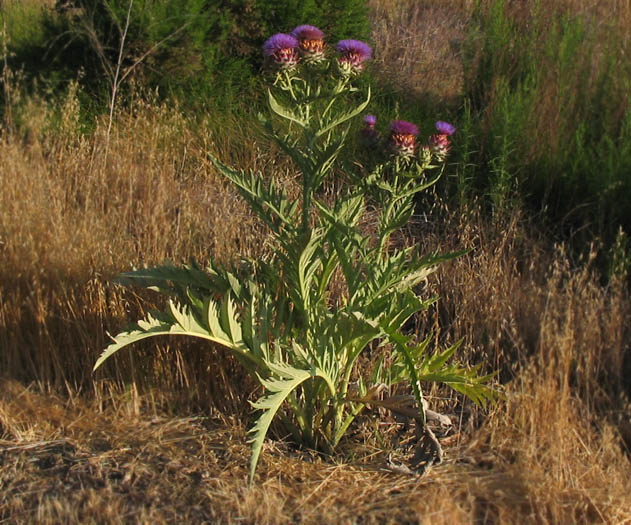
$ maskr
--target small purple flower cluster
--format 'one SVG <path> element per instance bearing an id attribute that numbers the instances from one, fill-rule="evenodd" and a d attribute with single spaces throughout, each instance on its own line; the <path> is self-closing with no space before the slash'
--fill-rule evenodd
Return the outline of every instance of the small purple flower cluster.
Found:
<path id="1" fill-rule="evenodd" d="M 396 156 L 407 159 L 413 158 L 419 151 L 419 146 L 417 140 L 419 129 L 415 124 L 404 120 L 395 120 L 390 123 L 389 134 L 387 141 L 387 149 Z M 420 157 L 422 162 L 429 164 L 433 155 L 440 162 L 444 161 L 450 149 L 450 137 L 456 130 L 455 126 L 443 121 L 438 121 L 435 125 L 438 133 L 429 137 L 428 144 L 420 147 Z M 360 142 L 367 146 L 375 146 L 380 140 L 380 135 L 376 128 L 377 117 L 367 114 L 364 119 L 365 126 L 360 133 Z"/>
<path id="2" fill-rule="evenodd" d="M 380 140 L 380 133 L 376 129 L 376 124 L 377 118 L 373 115 L 366 115 L 364 118 L 364 122 L 365 126 L 360 133 L 360 141 L 364 146 L 369 147 L 374 146 L 378 144 Z"/>
<path id="3" fill-rule="evenodd" d="M 263 50 L 265 56 L 281 69 L 288 70 L 294 69 L 302 61 L 308 64 L 321 63 L 325 60 L 326 56 L 325 52 L 326 46 L 324 39 L 324 33 L 316 27 L 311 25 L 299 25 L 289 34 L 279 33 L 272 36 L 264 43 Z M 342 40 L 335 46 L 338 53 L 337 62 L 340 72 L 344 75 L 352 75 L 360 73 L 364 67 L 364 63 L 372 57 L 372 48 L 367 44 L 357 40 Z"/>

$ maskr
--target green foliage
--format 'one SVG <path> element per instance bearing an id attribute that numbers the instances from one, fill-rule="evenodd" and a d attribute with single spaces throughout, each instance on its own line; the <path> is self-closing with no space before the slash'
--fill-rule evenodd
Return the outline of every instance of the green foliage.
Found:
<path id="1" fill-rule="evenodd" d="M 41 73 L 41 81 L 45 89 L 57 84 L 66 66 L 59 62 L 55 63 L 55 68 L 51 67 L 51 58 L 45 54 L 51 35 L 51 27 L 54 23 L 50 13 L 41 3 L 28 1 L 24 2 L 6 2 L 0 5 L 0 45 L 2 50 L 4 66 L 6 66 L 5 74 L 19 74 L 23 84 L 30 85 L 32 79 Z M 5 111 L 5 105 L 10 102 L 6 100 L 6 88 L 2 94 L 2 110 Z M 62 33 L 65 29 L 61 24 L 56 26 L 56 31 Z M 77 76 L 75 70 L 73 78 Z M 54 68 L 57 72 L 53 73 Z"/>
<path id="2" fill-rule="evenodd" d="M 613 30 L 605 32 L 582 15 L 570 15 L 558 6 L 552 9 L 543 2 L 532 2 L 516 15 L 511 4 L 503 0 L 495 0 L 487 6 L 479 5 L 466 50 L 465 120 L 473 140 L 463 141 L 459 149 L 464 166 L 459 169 L 466 179 L 459 178 L 458 194 L 487 193 L 495 211 L 510 211 L 515 201 L 527 204 L 537 211 L 545 210 L 550 222 L 562 228 L 559 234 L 583 229 L 583 239 L 597 235 L 612 242 L 621 224 L 627 232 L 631 226 L 631 183 L 628 175 L 631 168 L 631 101 L 629 97 L 631 64 L 626 57 L 628 45 L 621 31 Z"/>
<path id="3" fill-rule="evenodd" d="M 317 26 L 323 30 L 331 42 L 347 38 L 367 39 L 370 34 L 370 26 L 368 16 L 368 6 L 366 0 L 259 0 L 257 4 L 265 25 L 264 35 L 269 35 L 276 31 L 289 32 L 295 27 L 305 23 Z"/>
<path id="4" fill-rule="evenodd" d="M 258 73 L 262 65 L 260 48 L 274 27 L 289 32 L 297 25 L 306 23 L 320 25 L 332 39 L 346 38 L 351 34 L 368 37 L 369 27 L 366 0 L 280 2 L 275 0 L 132 0 L 131 13 L 122 56 L 122 72 L 129 71 L 138 82 L 151 89 L 158 87 L 163 96 L 175 95 L 188 106 L 227 105 L 241 102 L 243 93 L 255 93 Z M 29 77 L 43 77 L 52 89 L 63 88 L 67 82 L 80 78 L 82 87 L 105 103 L 110 93 L 113 74 L 117 63 L 130 4 L 130 0 L 71 0 L 64 3 L 67 9 L 62 12 L 36 7 L 11 7 L 8 26 L 12 58 L 11 65 L 14 69 L 23 68 Z"/>
<path id="5" fill-rule="evenodd" d="M 609 260 L 609 278 L 613 280 L 619 280 L 624 281 L 628 279 L 631 274 L 631 242 L 628 236 L 621 227 L 616 236 L 615 241 L 611 249 Z"/>
<path id="6" fill-rule="evenodd" d="M 3 33 L 3 40 L 10 34 L 11 45 L 18 47 L 32 45 L 43 45 L 45 38 L 44 32 L 45 18 L 45 11 L 43 5 L 39 3 L 25 1 L 27 2 L 8 2 L 0 8 L 0 23 Z M 8 42 L 4 40 L 3 44 Z"/>
<path id="7" fill-rule="evenodd" d="M 387 145 L 374 137 L 372 157 L 360 171 L 345 170 L 346 186 L 330 203 L 321 190 L 342 158 L 351 120 L 363 112 L 371 99 L 370 88 L 363 92 L 354 85 L 354 72 L 342 68 L 336 59 L 322 58 L 314 63 L 304 63 L 297 69 L 281 69 L 267 95 L 272 117 L 260 116 L 268 136 L 292 159 L 301 178 L 301 199 L 292 199 L 279 183 L 261 173 L 233 169 L 211 155 L 216 168 L 235 185 L 247 203 L 272 232 L 273 251 L 267 260 L 248 261 L 230 270 L 211 264 L 203 271 L 192 263 L 185 267 L 165 266 L 122 274 L 119 283 L 145 286 L 169 297 L 167 310 L 153 313 L 118 336 L 97 361 L 95 369 L 122 348 L 138 340 L 161 335 L 186 335 L 205 339 L 230 351 L 262 385 L 264 393 L 253 405 L 260 414 L 249 435 L 252 448 L 250 475 L 252 480 L 262 446 L 273 421 L 300 444 L 331 452 L 336 448 L 356 417 L 373 398 L 367 394 L 380 386 L 408 382 L 415 396 L 420 421 L 425 422 L 422 381 L 441 381 L 481 404 L 494 398 L 487 376 L 448 363 L 459 345 L 431 352 L 429 337 L 419 342 L 416 335 L 406 334 L 405 325 L 416 314 L 430 307 L 436 299 L 422 296 L 419 287 L 440 264 L 460 253 L 419 255 L 414 247 L 400 248 L 389 243 L 392 234 L 407 224 L 414 210 L 416 194 L 435 184 L 440 175 L 428 176 L 436 159 L 428 149 L 374 153 Z M 377 233 L 369 236 L 359 227 L 369 208 L 378 210 Z M 371 371 L 360 368 L 360 357 L 370 348 L 377 362 Z M 351 384 L 356 384 L 357 395 L 350 395 Z"/>

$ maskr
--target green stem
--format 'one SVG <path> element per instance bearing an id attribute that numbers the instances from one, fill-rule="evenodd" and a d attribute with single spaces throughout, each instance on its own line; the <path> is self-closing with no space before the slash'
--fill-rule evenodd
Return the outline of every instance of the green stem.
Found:
<path id="1" fill-rule="evenodd" d="M 302 219 L 301 228 L 303 233 L 306 234 L 310 231 L 310 214 L 312 202 L 312 196 L 311 183 L 307 174 L 303 174 L 303 198 L 302 215 Z"/>
<path id="2" fill-rule="evenodd" d="M 291 96 L 294 101 L 298 101 L 294 91 L 293 86 L 292 80 L 287 71 L 286 70 L 284 71 L 285 83 L 289 92 Z"/>
<path id="3" fill-rule="evenodd" d="M 392 233 L 392 229 L 388 227 L 388 222 L 384 222 L 385 230 L 380 233 L 379 246 L 378 251 L 378 255 L 383 258 L 387 257 L 386 256 L 386 247 L 388 240 Z M 382 215 L 386 221 L 390 220 L 395 205 L 399 199 L 396 197 L 390 199 L 388 204 L 382 213 Z M 395 183 L 397 182 L 395 179 Z"/>
<path id="4" fill-rule="evenodd" d="M 348 428 L 353 421 L 365 407 L 365 404 L 358 403 L 353 409 L 343 422 L 342 422 L 340 417 L 340 424 L 335 433 L 333 437 L 332 443 L 333 447 L 337 447 L 341 439 L 345 434 Z"/>
<path id="5" fill-rule="evenodd" d="M 322 114 L 322 117 L 326 117 L 327 113 L 330 111 L 333 105 L 337 99 L 337 96 L 336 96 L 334 97 L 333 97 L 325 109 Z"/>
<path id="6" fill-rule="evenodd" d="M 338 83 L 334 89 L 333 94 L 337 95 L 343 92 L 346 88 L 348 84 L 350 78 L 348 77 L 344 77 L 339 80 L 338 79 Z"/>

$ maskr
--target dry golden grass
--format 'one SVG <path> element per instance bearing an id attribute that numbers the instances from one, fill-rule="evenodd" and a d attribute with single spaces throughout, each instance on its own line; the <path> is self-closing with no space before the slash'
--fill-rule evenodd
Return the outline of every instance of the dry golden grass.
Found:
<path id="1" fill-rule="evenodd" d="M 564 523 L 631 523 L 631 408 L 629 401 L 631 366 L 631 300 L 624 282 L 602 285 L 589 260 L 572 262 L 561 246 L 553 247 L 520 215 L 488 221 L 476 210 L 449 211 L 437 206 L 410 228 L 407 241 L 418 243 L 421 250 L 469 248 L 472 252 L 444 266 L 429 285 L 442 297 L 437 308 L 417 321 L 417 330 L 435 329 L 438 344 L 464 339 L 459 359 L 498 370 L 506 398 L 484 413 L 441 388 L 430 390 L 431 405 L 452 414 L 457 428 L 443 438 L 447 461 L 421 479 L 381 470 L 393 445 L 393 425 L 379 423 L 378 413 L 370 413 L 336 458 L 324 458 L 273 440 L 266 444 L 254 487 L 247 488 L 247 396 L 251 390 L 237 365 L 216 349 L 174 341 L 137 346 L 117 357 L 102 374 L 91 376 L 93 361 L 107 343 L 107 332 L 117 332 L 156 299 L 112 286 L 109 278 L 135 265 L 213 257 L 226 262 L 242 254 L 256 256 L 265 252 L 265 234 L 235 193 L 208 165 L 205 153 L 210 147 L 232 163 L 282 176 L 291 184 L 291 169 L 257 141 L 249 126 L 225 113 L 194 123 L 176 109 L 139 97 L 132 110 L 118 113 L 106 157 L 104 121 L 88 136 L 78 135 L 76 102 L 71 93 L 57 125 L 51 129 L 45 103 L 31 100 L 19 135 L 4 132 L 0 144 L 0 484 L 0 522 L 5 523 Z M 436 83 L 416 76 L 413 56 L 397 55 L 406 38 L 429 43 L 429 34 L 446 36 L 431 48 L 451 79 L 458 58 L 447 54 L 449 39 L 456 38 L 470 7 L 467 2 L 410 2 L 411 13 L 385 11 L 392 2 L 373 1 L 386 25 L 426 19 L 425 25 L 401 28 L 401 40 L 383 41 L 381 56 L 402 56 L 399 69 L 424 92 Z"/>
<path id="2" fill-rule="evenodd" d="M 403 92 L 408 92 L 417 97 L 422 96 L 438 97 L 443 101 L 454 101 L 462 91 L 463 73 L 462 63 L 457 52 L 465 36 L 469 10 L 463 7 L 468 2 L 458 1 L 437 2 L 404 0 L 400 1 L 373 0 L 369 3 L 372 12 L 373 24 L 373 38 L 377 44 L 376 49 L 377 68 L 383 78 L 395 82 Z"/>
<path id="3" fill-rule="evenodd" d="M 5 496 L 0 506 L 0 519 L 44 523 L 137 523 L 210 522 L 284 523 L 629 523 L 631 498 L 627 489 L 631 480 L 628 458 L 623 455 L 615 430 L 606 424 L 590 429 L 593 417 L 569 396 L 561 396 L 556 381 L 527 372 L 507 391 L 507 400 L 489 415 L 480 431 L 453 436 L 447 443 L 447 461 L 421 479 L 382 471 L 386 453 L 374 441 L 364 443 L 359 460 L 344 456 L 327 460 L 292 449 L 280 442 L 267 443 L 256 483 L 251 489 L 246 484 L 248 455 L 243 424 L 222 415 L 206 418 L 165 416 L 147 409 L 135 416 L 127 400 L 114 400 L 106 411 L 80 399 L 64 400 L 36 393 L 10 381 L 1 383 L 0 424 L 2 429 L 0 482 Z"/>
<path id="4" fill-rule="evenodd" d="M 10 136 L 1 145 L 2 316 L 2 365 L 5 374 L 24 383 L 5 380 L 0 388 L 2 520 L 85 523 L 204 521 L 266 523 L 353 523 L 360 515 L 362 523 L 457 522 L 623 523 L 629 519 L 631 470 L 624 443 L 631 444 L 627 399 L 631 303 L 622 283 L 601 286 L 587 264 L 572 267 L 561 249 L 550 252 L 517 217 L 489 224 L 474 212 L 453 216 L 436 208 L 429 223 L 418 222 L 409 232 L 423 250 L 468 247 L 473 252 L 444 267 L 432 284 L 441 297 L 440 308 L 418 323 L 418 329 L 440 327 L 437 338 L 446 343 L 465 337 L 461 358 L 475 362 L 485 358 L 506 384 L 506 399 L 486 416 L 440 389 L 433 391 L 433 403 L 457 415 L 458 431 L 444 440 L 448 461 L 422 479 L 381 472 L 388 449 L 373 425 L 355 438 L 340 458 L 323 459 L 271 442 L 263 456 L 258 485 L 247 490 L 243 378 L 235 364 L 211 349 L 170 344 L 137 348 L 115 360 L 107 375 L 93 379 L 89 370 L 107 337 L 140 312 L 140 297 L 107 284 L 110 276 L 135 264 L 216 254 L 225 260 L 240 252 L 257 255 L 264 249 L 261 231 L 231 190 L 208 167 L 204 159 L 204 136 L 213 137 L 214 129 L 192 127 L 175 111 L 150 105 L 119 116 L 106 163 L 99 129 L 90 140 L 67 134 L 30 133 L 32 143 Z M 251 166 L 277 162 L 247 150 L 233 161 Z M 234 155 L 238 152 L 226 143 L 214 146 Z M 211 419 L 195 419 L 201 412 Z"/>
<path id="5" fill-rule="evenodd" d="M 18 379 L 39 381 L 46 388 L 92 389 L 94 385 L 90 370 L 95 356 L 107 341 L 106 331 L 116 332 L 138 312 L 138 298 L 132 293 L 124 294 L 108 282 L 114 275 L 133 266 L 194 258 L 203 262 L 211 254 L 220 261 L 227 261 L 236 255 L 254 255 L 263 249 L 261 232 L 235 193 L 207 167 L 205 141 L 214 136 L 211 124 L 201 124 L 196 135 L 176 110 L 146 105 L 139 99 L 132 114 L 119 115 L 119 125 L 112 135 L 106 160 L 104 142 L 105 124 L 100 124 L 89 139 L 72 132 L 72 111 L 64 112 L 66 120 L 53 133 L 41 128 L 42 118 L 33 118 L 23 136 L 10 136 L 0 143 L 2 163 L 0 181 L 1 291 L 0 318 L 2 322 L 0 367 Z M 161 361 L 176 361 L 179 382 L 190 383 L 188 364 L 178 358 L 178 350 L 164 348 L 164 352 L 177 352 L 175 358 L 123 364 L 111 372 L 120 379 L 141 378 Z M 233 156 L 234 162 L 255 165 L 266 157 L 253 148 Z M 214 146 L 221 151 L 229 146 L 218 137 Z M 225 116 L 220 123 L 227 127 L 239 125 Z M 192 362 L 209 352 L 201 349 Z M 150 375 L 163 375 L 156 368 Z"/>

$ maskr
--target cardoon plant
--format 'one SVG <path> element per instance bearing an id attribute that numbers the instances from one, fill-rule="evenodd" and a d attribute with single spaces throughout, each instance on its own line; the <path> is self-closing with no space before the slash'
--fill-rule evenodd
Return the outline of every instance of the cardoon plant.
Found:
<path id="1" fill-rule="evenodd" d="M 226 348 L 261 384 L 264 394 L 252 405 L 260 412 L 249 434 L 252 445 L 250 476 L 252 480 L 263 442 L 274 420 L 281 435 L 292 435 L 297 443 L 332 453 L 367 404 L 413 415 L 421 434 L 428 432 L 422 381 L 444 382 L 481 404 L 494 396 L 486 383 L 489 377 L 447 362 L 458 346 L 431 351 L 432 336 L 409 333 L 408 320 L 434 303 L 434 297 L 424 297 L 418 289 L 440 262 L 456 255 L 418 254 L 414 248 L 392 247 L 389 237 L 409 221 L 414 211 L 414 195 L 435 183 L 441 172 L 429 177 L 437 158 L 417 145 L 418 128 L 410 122 L 394 121 L 387 139 L 381 140 L 374 116 L 366 116 L 362 140 L 383 155 L 372 155 L 373 163 L 367 173 L 346 172 L 346 188 L 331 202 L 323 198 L 322 185 L 331 178 L 347 139 L 351 121 L 362 114 L 370 101 L 370 90 L 363 94 L 352 83 L 372 54 L 369 45 L 350 39 L 337 44 L 338 56 L 326 56 L 322 33 L 312 26 L 298 26 L 291 35 L 274 35 L 263 46 L 275 79 L 267 94 L 271 116 L 260 118 L 268 135 L 293 162 L 301 179 L 301 199 L 292 199 L 275 177 L 231 168 L 210 155 L 217 169 L 232 182 L 255 213 L 270 228 L 274 253 L 266 260 L 256 260 L 226 270 L 210 261 L 204 270 L 192 263 L 181 267 L 170 265 L 124 273 L 118 282 L 146 286 L 170 297 L 167 310 L 152 314 L 117 336 L 97 361 L 95 369 L 121 348 L 140 339 L 167 334 L 193 335 Z M 401 407 L 397 400 L 378 397 L 384 387 L 405 383 L 412 393 Z M 368 236 L 359 228 L 368 206 L 379 209 L 378 232 Z M 370 357 L 360 369 L 360 359 L 370 348 Z"/>

